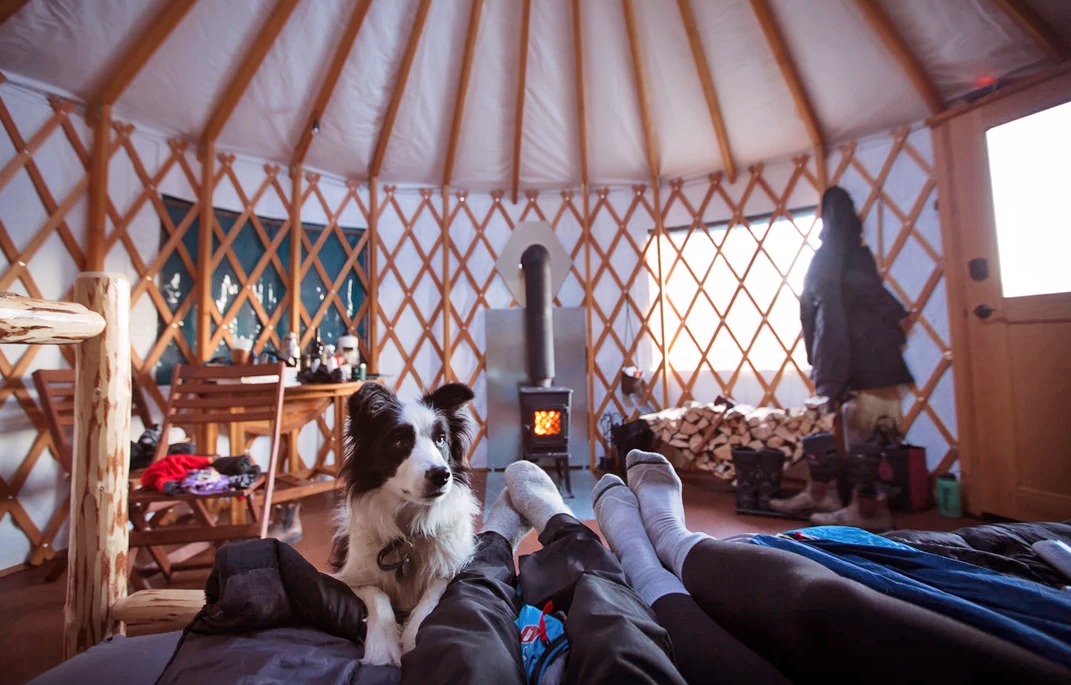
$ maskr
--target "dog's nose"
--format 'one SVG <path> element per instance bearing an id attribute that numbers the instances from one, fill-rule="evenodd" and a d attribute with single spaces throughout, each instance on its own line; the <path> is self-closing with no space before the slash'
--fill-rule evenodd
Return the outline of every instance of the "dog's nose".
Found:
<path id="1" fill-rule="evenodd" d="M 426 472 L 426 478 L 430 484 L 437 488 L 441 488 L 446 485 L 450 478 L 450 472 L 448 468 L 442 467 L 437 467 L 431 469 Z"/>

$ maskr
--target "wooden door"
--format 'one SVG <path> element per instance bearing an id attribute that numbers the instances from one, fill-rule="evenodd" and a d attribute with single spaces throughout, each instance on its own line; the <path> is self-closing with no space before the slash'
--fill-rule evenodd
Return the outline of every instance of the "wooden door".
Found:
<path id="1" fill-rule="evenodd" d="M 1001 193 L 1008 183 L 1000 168 L 989 166 L 1003 158 L 986 131 L 1036 113 L 1071 111 L 1071 107 L 1051 109 L 1071 101 L 1071 71 L 1064 70 L 1006 95 L 999 93 L 935 124 L 933 132 L 937 157 L 941 223 L 945 246 L 963 490 L 967 510 L 976 515 L 986 513 L 1023 521 L 1071 519 L 1071 292 L 1071 251 L 1057 244 L 1071 234 L 1071 155 L 1055 164 L 1014 164 L 1020 175 L 1042 172 L 1036 183 L 1024 184 L 1030 203 L 1041 203 L 1057 196 L 1062 210 L 1048 212 L 1044 220 L 1020 218 L 1028 214 L 995 213 L 995 186 Z M 1070 125 L 1035 152 L 1041 156 L 1071 141 Z M 1036 294 L 1020 284 L 1039 275 L 1055 277 Z M 1033 267 L 1013 273 L 1014 250 L 1025 247 L 1029 255 L 1019 260 Z M 1039 225 L 1043 235 L 1011 241 L 1008 237 L 1033 232 Z M 1015 153 L 1035 146 L 1012 147 Z M 1033 124 L 1041 115 L 1018 125 Z"/>

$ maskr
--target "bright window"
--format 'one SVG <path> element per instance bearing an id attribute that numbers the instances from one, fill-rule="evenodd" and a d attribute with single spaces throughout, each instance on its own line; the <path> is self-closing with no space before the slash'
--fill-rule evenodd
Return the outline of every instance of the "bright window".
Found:
<path id="1" fill-rule="evenodd" d="M 681 325 L 689 329 L 692 335 L 679 337 L 669 351 L 670 363 L 675 369 L 709 369 L 728 379 L 738 369 L 747 376 L 759 373 L 771 383 L 790 355 L 804 373 L 808 368 L 802 344 L 792 348 L 801 330 L 799 301 L 803 280 L 814 253 L 821 224 L 813 208 L 793 210 L 790 217 L 749 216 L 745 224 L 714 223 L 701 230 L 668 229 L 663 253 L 672 256 L 679 251 L 689 269 L 677 264 L 666 283 L 666 295 L 671 307 L 682 316 Z M 713 340 L 708 352 L 702 351 Z"/>
<path id="2" fill-rule="evenodd" d="M 1000 266 L 1000 275 L 1004 297 L 1018 297 L 1071 291 L 1071 270 L 1067 265 L 1067 258 L 1071 253 L 1071 219 L 1065 207 L 1071 186 L 1071 102 L 994 127 L 986 132 Z"/>

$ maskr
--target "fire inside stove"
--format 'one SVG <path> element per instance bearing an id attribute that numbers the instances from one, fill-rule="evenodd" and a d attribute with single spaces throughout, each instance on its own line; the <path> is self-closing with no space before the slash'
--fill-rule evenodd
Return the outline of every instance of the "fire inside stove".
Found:
<path id="1" fill-rule="evenodd" d="M 534 412 L 533 431 L 535 435 L 544 436 L 559 435 L 561 432 L 562 416 L 562 412 L 557 410 L 538 410 Z"/>

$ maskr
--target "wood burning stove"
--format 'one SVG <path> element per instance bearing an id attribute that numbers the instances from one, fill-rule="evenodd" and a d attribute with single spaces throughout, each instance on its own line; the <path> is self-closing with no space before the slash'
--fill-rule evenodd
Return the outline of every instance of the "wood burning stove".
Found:
<path id="1" fill-rule="evenodd" d="M 550 285 L 550 264 L 548 250 L 539 243 L 528 247 L 522 255 L 521 264 L 524 271 L 526 305 L 525 321 L 529 384 L 519 387 L 523 455 L 525 459 L 536 461 L 543 458 L 553 458 L 560 483 L 564 483 L 567 496 L 572 497 L 568 460 L 569 425 L 572 388 L 553 386 L 554 368 L 552 308 L 553 298 Z"/>
<path id="2" fill-rule="evenodd" d="M 533 461 L 545 458 L 553 458 L 559 482 L 563 482 L 568 496 L 572 496 L 568 466 L 569 420 L 573 389 L 564 387 L 543 387 L 523 386 L 519 388 L 522 435 L 523 457 Z"/>

